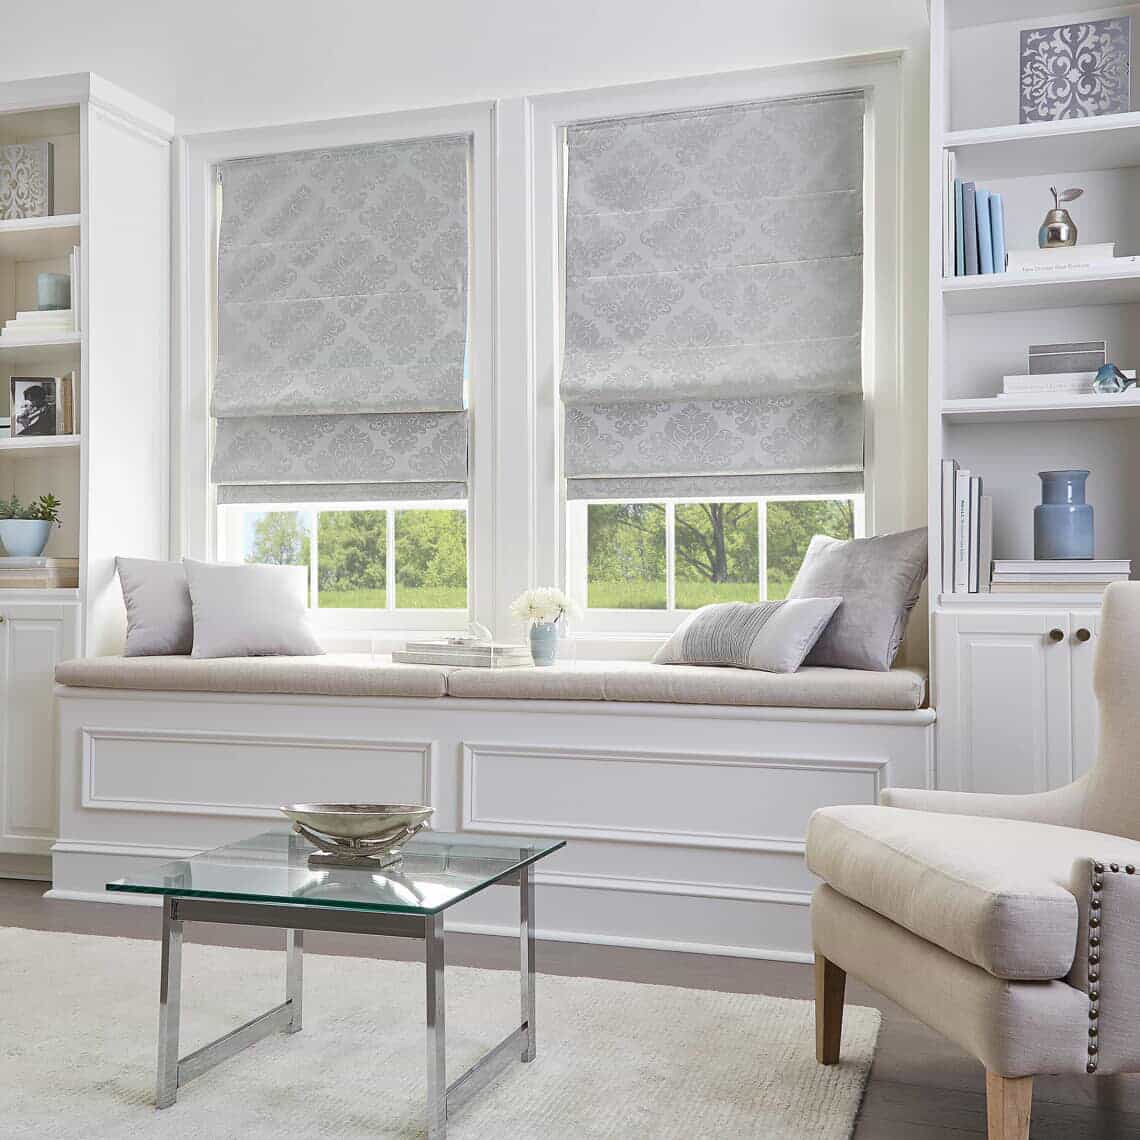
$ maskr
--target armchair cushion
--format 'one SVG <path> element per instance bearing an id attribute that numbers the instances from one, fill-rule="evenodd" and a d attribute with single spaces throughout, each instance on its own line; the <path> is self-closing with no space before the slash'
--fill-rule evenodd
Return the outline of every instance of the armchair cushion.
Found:
<path id="1" fill-rule="evenodd" d="M 1069 886 L 1074 862 L 1083 857 L 1140 860 L 1140 844 L 1094 832 L 1027 821 L 941 814 L 887 807 L 857 805 L 822 809 L 813 815 L 807 836 L 808 868 L 842 894 L 999 978 L 1014 980 L 1063 980 L 1072 966 L 1077 945 L 1078 905 Z"/>

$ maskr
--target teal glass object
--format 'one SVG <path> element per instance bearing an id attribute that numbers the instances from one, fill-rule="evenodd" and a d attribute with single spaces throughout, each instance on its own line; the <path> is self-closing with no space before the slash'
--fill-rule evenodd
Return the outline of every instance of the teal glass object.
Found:
<path id="1" fill-rule="evenodd" d="M 37 308 L 41 311 L 50 311 L 67 310 L 71 307 L 70 286 L 70 278 L 68 274 L 48 273 L 39 273 L 36 278 Z"/>
<path id="2" fill-rule="evenodd" d="M 1136 386 L 1136 382 L 1126 377 L 1119 367 L 1111 363 L 1106 363 L 1097 372 L 1093 384 L 1093 390 L 1098 394 L 1116 394 Z"/>
<path id="3" fill-rule="evenodd" d="M 1085 502 L 1086 482 L 1090 471 L 1068 469 L 1038 472 L 1042 485 L 1042 503 L 1034 510 L 1034 556 L 1036 560 L 1091 559 L 1094 554 L 1094 519 L 1092 506 Z"/>
<path id="4" fill-rule="evenodd" d="M 542 667 L 554 665 L 558 655 L 559 633 L 557 622 L 537 622 L 532 625 L 530 632 L 530 644 L 533 661 L 535 666 Z"/>

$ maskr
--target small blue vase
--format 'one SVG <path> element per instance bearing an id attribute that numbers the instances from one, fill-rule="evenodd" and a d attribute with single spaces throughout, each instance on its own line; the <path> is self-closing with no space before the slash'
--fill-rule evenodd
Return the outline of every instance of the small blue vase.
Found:
<path id="1" fill-rule="evenodd" d="M 536 622 L 531 626 L 530 635 L 530 647 L 534 665 L 540 667 L 554 665 L 558 657 L 559 631 L 557 622 Z"/>
<path id="2" fill-rule="evenodd" d="M 1034 510 L 1034 556 L 1036 560 L 1091 559 L 1094 554 L 1094 528 L 1093 507 L 1085 503 L 1085 484 L 1090 472 L 1086 470 L 1059 470 L 1038 472 L 1042 485 L 1042 503 Z"/>

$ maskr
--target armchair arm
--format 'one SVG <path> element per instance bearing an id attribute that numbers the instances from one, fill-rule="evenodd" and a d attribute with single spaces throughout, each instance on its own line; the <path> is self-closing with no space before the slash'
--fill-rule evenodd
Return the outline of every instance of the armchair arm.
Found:
<path id="1" fill-rule="evenodd" d="M 1078 859 L 1074 864 L 1070 886 L 1079 906 L 1078 945 L 1069 983 L 1089 995 L 1087 1072 L 1116 1073 L 1140 1071 L 1140 843 L 1114 839 L 1105 842 L 1106 852 L 1098 857 Z"/>
<path id="2" fill-rule="evenodd" d="M 1083 777 L 1074 783 L 1042 793 L 1020 794 L 985 794 L 905 788 L 887 788 L 880 793 L 880 804 L 884 806 L 949 814 L 1004 818 L 1075 827 L 1081 826 L 1087 779 Z"/>

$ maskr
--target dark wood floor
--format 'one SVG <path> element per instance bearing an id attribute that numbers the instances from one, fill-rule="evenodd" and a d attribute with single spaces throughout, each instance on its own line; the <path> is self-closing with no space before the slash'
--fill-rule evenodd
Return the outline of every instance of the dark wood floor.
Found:
<path id="1" fill-rule="evenodd" d="M 884 1024 L 869 1086 L 855 1134 L 856 1140 L 962 1140 L 985 1135 L 984 1073 L 978 1064 L 895 1006 L 858 983 L 848 983 L 848 1000 L 883 1009 Z M 537 948 L 540 972 L 648 982 L 717 990 L 809 998 L 812 985 L 810 967 L 743 959 L 545 941 Z M 1140 1136 L 1140 1077 L 1039 1078 L 1035 1085 L 1032 1140 L 1120 1140 Z M 152 939 L 158 936 L 159 914 L 153 907 L 68 902 L 42 899 L 43 883 L 0 879 L 0 925 Z M 458 934 L 448 938 L 448 960 L 457 964 L 500 969 L 516 969 L 517 946 L 513 940 Z M 309 933 L 305 951 L 405 959 L 417 956 L 418 945 L 401 940 Z M 254 928 L 187 927 L 187 940 L 247 946 L 277 947 L 279 934 Z"/>

